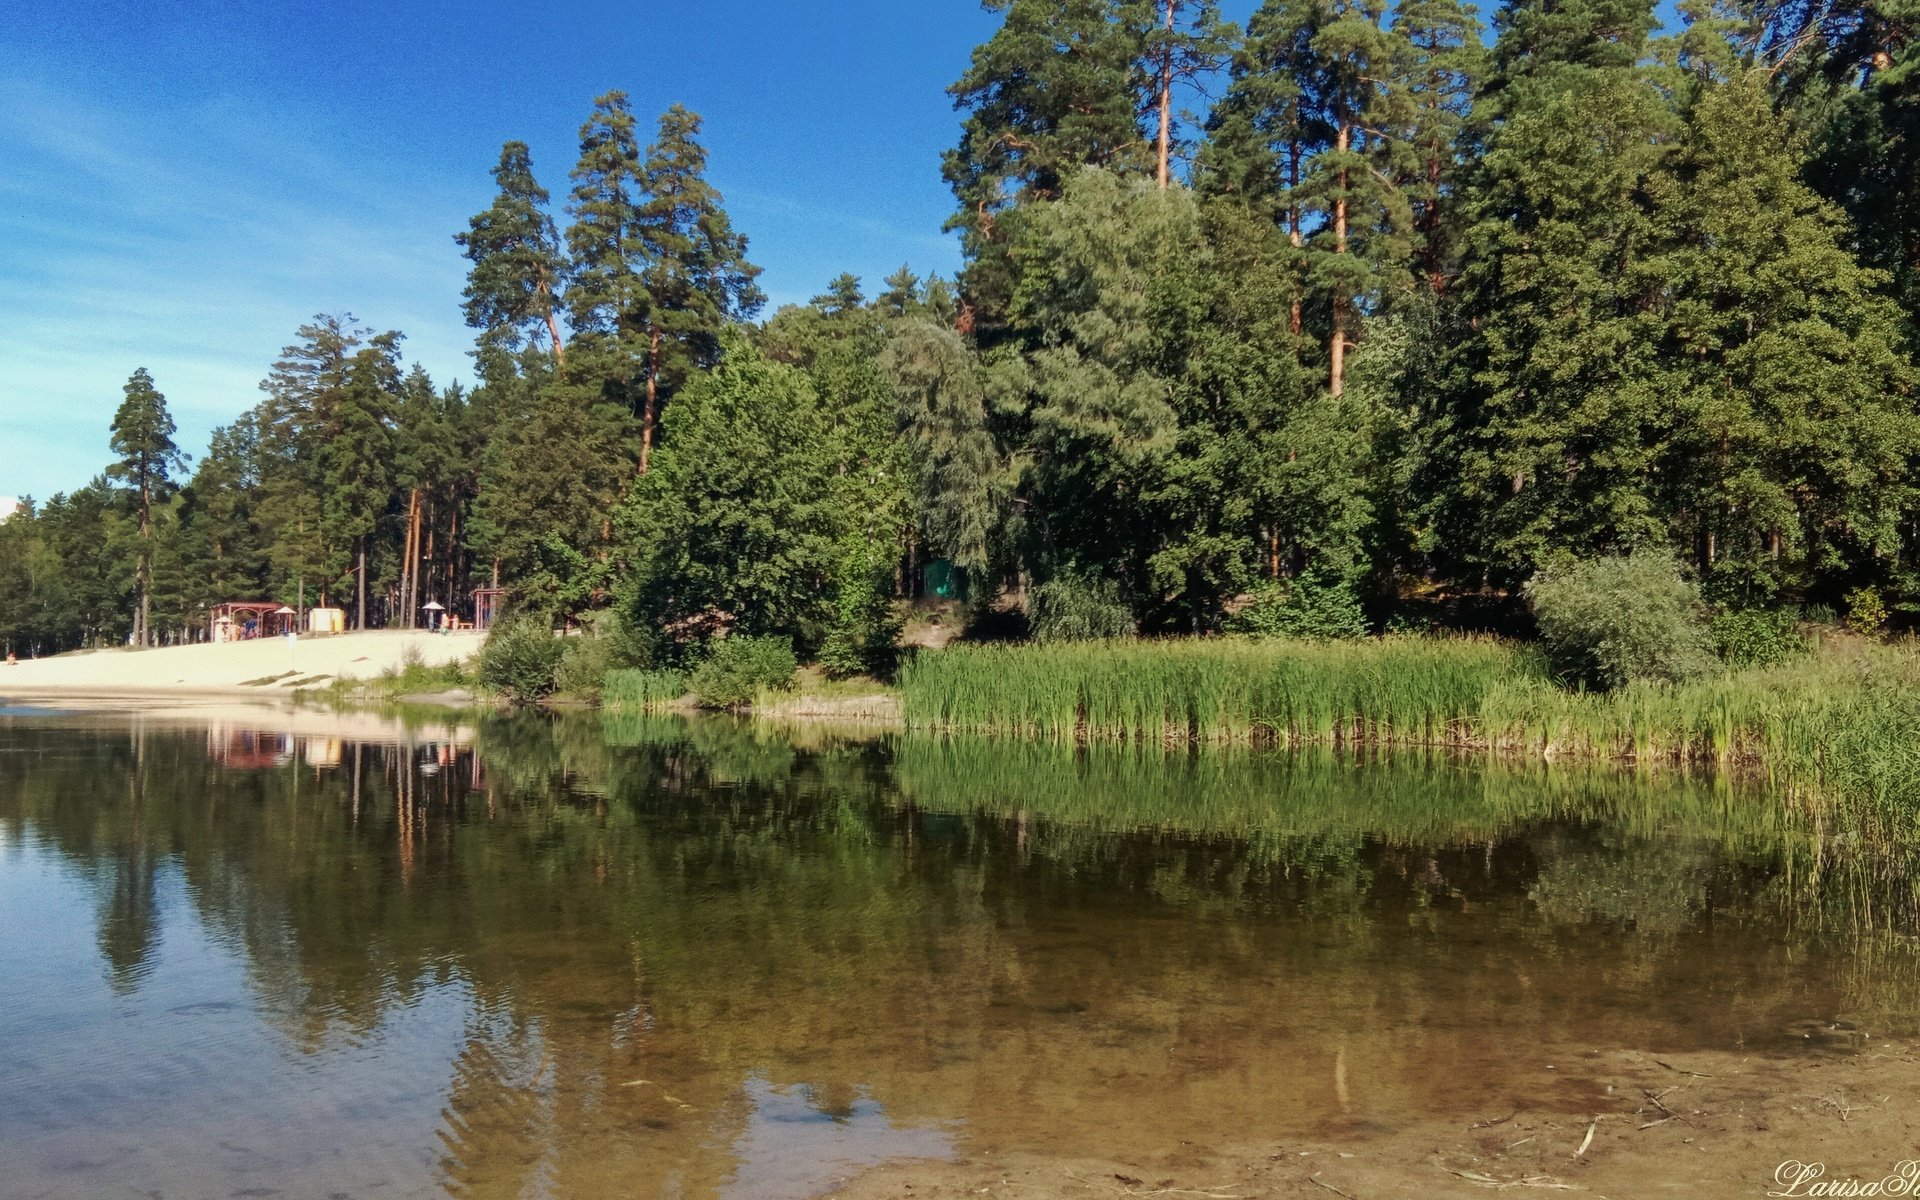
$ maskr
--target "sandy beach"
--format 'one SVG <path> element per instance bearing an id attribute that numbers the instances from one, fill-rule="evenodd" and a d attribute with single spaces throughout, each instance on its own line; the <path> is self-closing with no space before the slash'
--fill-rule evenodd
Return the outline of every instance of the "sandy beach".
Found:
<path id="1" fill-rule="evenodd" d="M 325 636 L 304 636 L 292 643 L 283 637 L 219 644 L 201 644 L 144 650 L 118 649 L 76 653 L 0 666 L 0 697 L 88 697 L 217 694 L 262 696 L 286 695 L 298 688 L 324 686 L 337 679 L 367 679 L 401 667 L 411 657 L 430 666 L 471 659 L 485 642 L 483 633 L 440 634 L 423 631 L 384 631 Z"/>

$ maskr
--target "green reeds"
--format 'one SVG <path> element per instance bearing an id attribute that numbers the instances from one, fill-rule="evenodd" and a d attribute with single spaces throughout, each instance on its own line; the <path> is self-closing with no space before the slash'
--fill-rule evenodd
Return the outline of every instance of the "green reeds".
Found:
<path id="1" fill-rule="evenodd" d="M 1454 743 L 1461 740 L 1461 724 L 1475 722 L 1490 690 L 1512 679 L 1544 678 L 1544 668 L 1533 654 L 1507 643 L 1486 639 L 1389 638 L 1365 642 L 1264 641 L 1245 639 L 1126 641 L 1007 647 L 956 647 L 920 657 L 901 671 L 906 720 L 915 727 L 960 728 L 1058 738 L 1152 740 Z"/>
<path id="2" fill-rule="evenodd" d="M 1555 681 L 1537 651 L 1508 642 L 1476 638 L 1390 637 L 1352 642 L 1222 639 L 1171 639 L 999 647 L 953 647 L 917 658 L 900 673 L 904 715 L 909 726 L 1091 742 L 1187 741 L 1346 745 L 1424 745 L 1499 750 L 1547 757 L 1622 758 L 1654 762 L 1710 762 L 1763 768 L 1777 777 L 1883 796 L 1920 793 L 1920 652 L 1911 644 L 1827 652 L 1783 665 L 1729 671 L 1683 685 L 1636 685 L 1608 693 L 1571 692 Z"/>
<path id="3" fill-rule="evenodd" d="M 602 707 L 609 710 L 636 712 L 659 712 L 675 707 L 689 693 L 686 673 L 669 670 L 617 669 L 607 673 L 602 694 Z"/>

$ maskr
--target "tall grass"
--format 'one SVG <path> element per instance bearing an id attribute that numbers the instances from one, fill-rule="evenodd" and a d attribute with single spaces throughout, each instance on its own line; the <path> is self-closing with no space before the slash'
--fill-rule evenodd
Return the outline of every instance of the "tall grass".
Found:
<path id="1" fill-rule="evenodd" d="M 1246 639 L 1082 642 L 1043 646 L 957 647 L 921 656 L 902 670 L 900 681 L 908 724 L 925 728 L 958 728 L 1063 738 L 1151 740 L 1457 743 L 1471 736 L 1461 725 L 1473 721 L 1493 691 L 1516 680 L 1547 682 L 1545 662 L 1533 651 L 1491 639 L 1390 638 L 1364 642 L 1265 641 Z"/>
<path id="2" fill-rule="evenodd" d="M 609 710 L 632 712 L 658 712 L 676 707 L 689 691 L 688 677 L 682 672 L 666 670 L 617 669 L 606 673 L 601 696 L 602 707 Z"/>
<path id="3" fill-rule="evenodd" d="M 1088 741 L 1182 741 L 1351 745 L 1394 744 L 1496 749 L 1546 756 L 1738 763 L 1881 795 L 1920 790 L 1920 651 L 1909 645 L 1832 650 L 1787 664 L 1733 671 L 1682 685 L 1636 685 L 1606 693 L 1570 691 L 1553 680 L 1542 657 L 1531 648 L 1493 639 L 1391 637 L 1361 642 L 1214 640 L 1117 641 L 1046 646 L 956 647 L 919 657 L 902 671 L 903 710 L 909 726 Z"/>

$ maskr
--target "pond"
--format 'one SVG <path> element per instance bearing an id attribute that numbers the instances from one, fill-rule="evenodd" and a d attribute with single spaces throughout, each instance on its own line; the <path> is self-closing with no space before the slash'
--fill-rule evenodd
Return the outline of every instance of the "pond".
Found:
<path id="1" fill-rule="evenodd" d="M 1008 1153 L 1108 1157 L 1132 1147 L 1365 1139 L 1522 1107 L 1583 1122 L 1604 1100 L 1581 1055 L 1735 1053 L 1786 1060 L 1851 1053 L 1861 1038 L 1920 1034 L 1912 815 L 1796 802 L 1758 783 L 1578 766 L 1509 766 L 1459 758 L 1048 745 L 760 729 L 726 720 L 496 717 L 415 726 L 261 710 L 172 719 L 153 713 L 0 713 L 0 1147 L 8 1196 L 558 1196 L 793 1197 L 825 1193 L 874 1164 Z"/>

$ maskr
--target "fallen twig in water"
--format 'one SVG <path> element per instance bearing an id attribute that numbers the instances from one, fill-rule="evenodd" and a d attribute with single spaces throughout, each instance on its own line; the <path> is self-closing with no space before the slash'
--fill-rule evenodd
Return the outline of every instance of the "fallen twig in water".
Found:
<path id="1" fill-rule="evenodd" d="M 1565 1184 L 1550 1176 L 1533 1176 L 1520 1179 L 1503 1181 L 1477 1172 L 1463 1171 L 1447 1168 L 1448 1173 L 1452 1174 L 1481 1186 L 1501 1190 L 1519 1187 L 1539 1188 L 1553 1190 L 1585 1190 L 1574 1185 Z"/>
<path id="2" fill-rule="evenodd" d="M 1475 1122 L 1468 1129 L 1478 1129 L 1487 1128 L 1499 1125 L 1511 1120 L 1517 1115 L 1517 1109 L 1501 1117 Z"/>
<path id="3" fill-rule="evenodd" d="M 1675 1072 L 1699 1078 L 1714 1078 L 1714 1076 L 1681 1068 L 1659 1059 L 1655 1058 L 1650 1060 L 1662 1067 Z"/>
<path id="4" fill-rule="evenodd" d="M 1344 1191 L 1315 1177 L 1309 1177 L 1308 1182 L 1312 1183 L 1335 1194 L 1346 1198 L 1346 1200 L 1355 1200 L 1352 1196 Z"/>
<path id="5" fill-rule="evenodd" d="M 1590 1125 L 1584 1138 L 1578 1150 L 1572 1155 L 1576 1159 L 1583 1157 L 1593 1142 L 1599 1121 L 1597 1116 Z"/>

